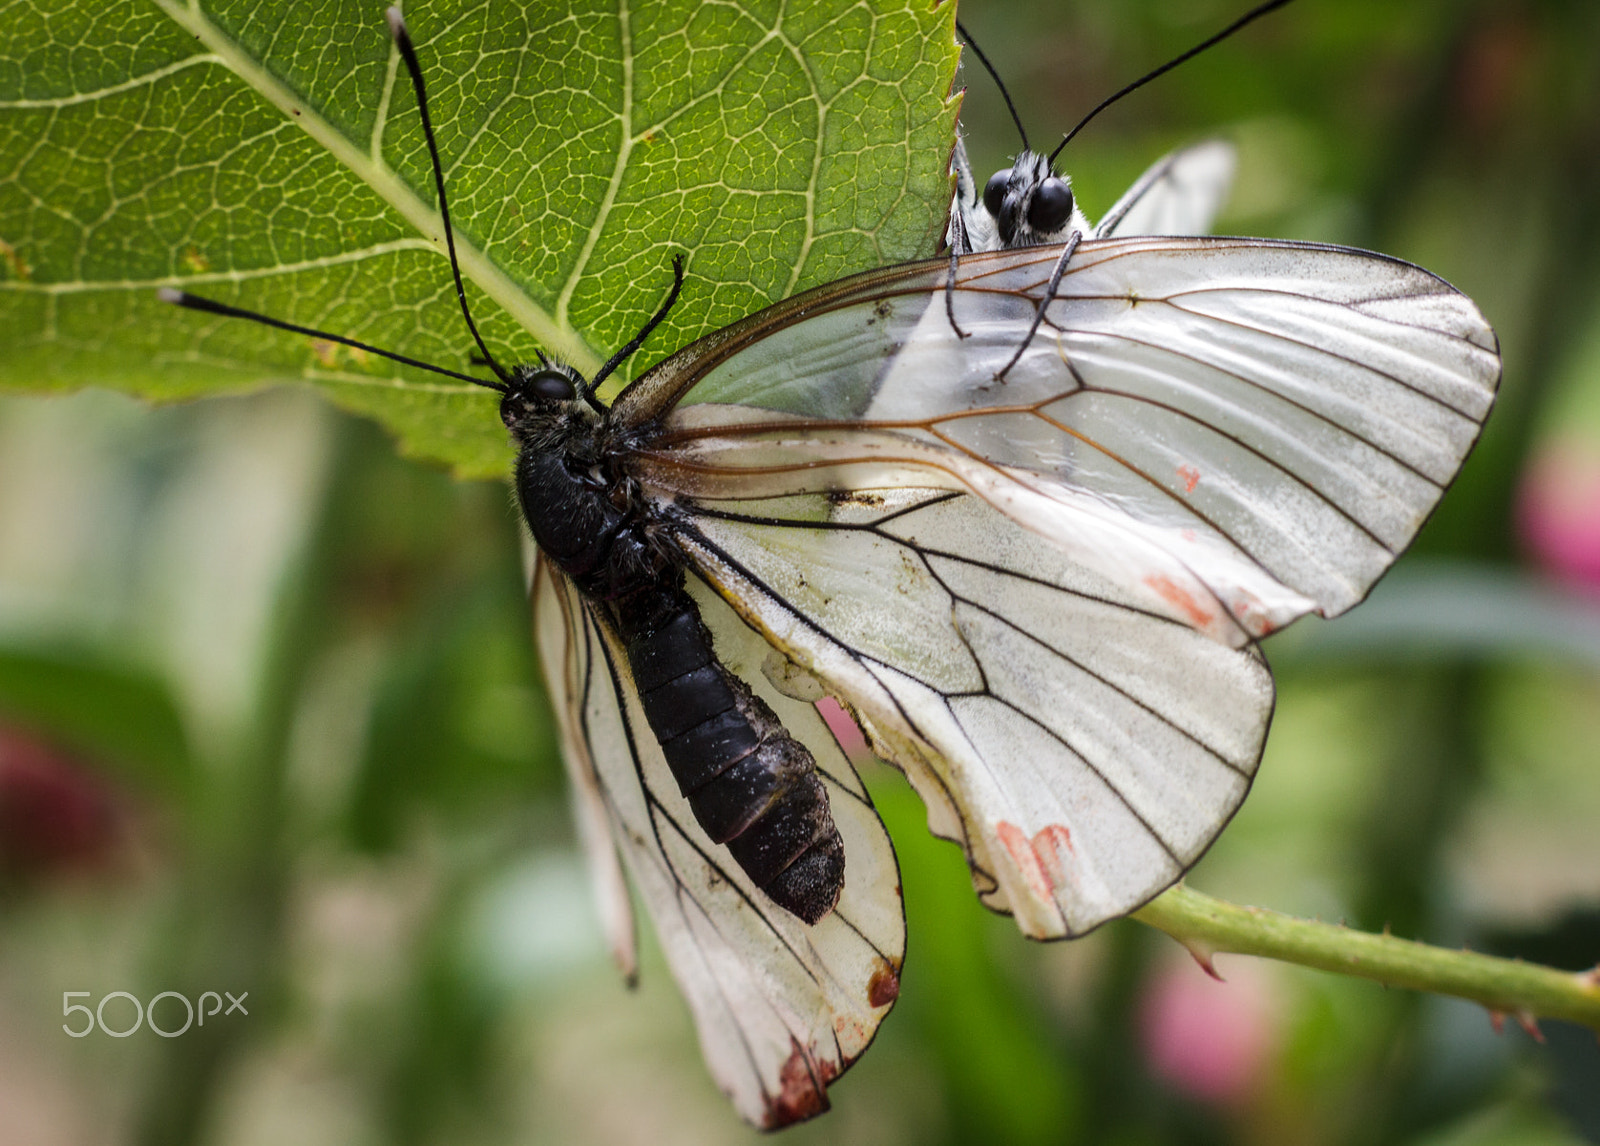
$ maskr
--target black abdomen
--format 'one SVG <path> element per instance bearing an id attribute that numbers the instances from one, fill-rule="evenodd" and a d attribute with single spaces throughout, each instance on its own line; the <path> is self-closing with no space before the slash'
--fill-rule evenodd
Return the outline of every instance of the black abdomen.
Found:
<path id="1" fill-rule="evenodd" d="M 524 450 L 517 467 L 518 493 L 530 526 L 543 551 L 593 599 L 605 602 L 625 647 L 647 719 L 677 783 L 706 835 L 727 849 L 747 874 L 772 900 L 806 922 L 814 924 L 835 906 L 843 886 L 844 850 L 810 751 L 788 734 L 773 711 L 716 659 L 709 634 L 684 586 L 681 567 L 652 557 L 641 525 L 607 500 L 604 487 L 575 476 L 560 455 Z"/>
<path id="2" fill-rule="evenodd" d="M 810 924 L 818 921 L 835 905 L 843 885 L 844 850 L 810 751 L 788 734 L 772 710 L 716 659 L 694 602 L 681 587 L 657 585 L 619 601 L 615 610 L 645 712 L 669 765 L 702 828 L 715 843 L 723 843 L 755 884 L 777 903 Z"/>

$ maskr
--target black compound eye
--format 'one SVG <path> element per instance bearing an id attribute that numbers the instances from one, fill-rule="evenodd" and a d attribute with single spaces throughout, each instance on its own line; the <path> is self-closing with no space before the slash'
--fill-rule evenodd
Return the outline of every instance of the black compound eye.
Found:
<path id="1" fill-rule="evenodd" d="M 525 390 L 533 397 L 549 400 L 571 400 L 577 395 L 572 380 L 566 375 L 556 370 L 541 370 L 528 377 Z"/>
<path id="2" fill-rule="evenodd" d="M 1027 212 L 1028 223 L 1033 232 L 1045 234 L 1057 231 L 1066 223 L 1073 211 L 1074 197 L 1066 182 L 1059 177 L 1051 176 L 1042 182 L 1033 194 Z"/>
<path id="3" fill-rule="evenodd" d="M 995 172 L 988 181 L 983 192 L 983 203 L 991 215 L 998 218 L 1004 202 L 1004 198 L 1012 176 L 1012 170 L 1008 168 Z"/>

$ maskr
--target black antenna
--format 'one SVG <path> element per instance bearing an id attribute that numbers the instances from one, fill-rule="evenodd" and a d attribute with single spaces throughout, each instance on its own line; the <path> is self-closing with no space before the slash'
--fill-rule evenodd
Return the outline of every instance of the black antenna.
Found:
<path id="1" fill-rule="evenodd" d="M 385 12 L 391 33 L 412 80 L 435 178 L 439 208 L 458 298 L 466 323 L 486 362 L 503 382 L 510 383 L 511 375 L 496 362 L 482 339 L 469 311 L 458 261 L 448 209 L 442 167 L 428 110 L 423 79 L 416 53 L 398 6 L 391 6 Z"/>
<path id="2" fill-rule="evenodd" d="M 1267 0 L 1232 23 L 1228 27 L 1141 78 L 1126 86 L 1102 102 L 1080 120 L 1065 137 L 1049 157 L 1051 165 L 1069 141 L 1099 113 L 1128 94 L 1220 42 L 1262 16 L 1288 4 L 1292 0 Z"/>
<path id="3" fill-rule="evenodd" d="M 506 389 L 505 384 L 483 380 L 366 344 L 350 338 L 317 330 L 171 288 L 160 288 L 156 294 L 161 301 L 186 308 L 227 317 L 241 318 L 287 331 L 341 344 L 405 364 L 502 392 Z"/>
<path id="4" fill-rule="evenodd" d="M 588 387 L 587 392 L 591 397 L 606 377 L 642 345 L 649 335 L 665 317 L 677 300 L 684 281 L 683 255 L 676 253 L 673 257 L 674 283 L 665 302 L 640 330 L 637 335 L 600 368 Z"/>
<path id="5" fill-rule="evenodd" d="M 1003 97 L 1019 133 L 1024 151 L 1030 151 L 1025 129 L 1007 89 L 997 71 L 976 41 L 958 20 L 955 25 L 958 33 L 965 39 L 994 81 Z"/>

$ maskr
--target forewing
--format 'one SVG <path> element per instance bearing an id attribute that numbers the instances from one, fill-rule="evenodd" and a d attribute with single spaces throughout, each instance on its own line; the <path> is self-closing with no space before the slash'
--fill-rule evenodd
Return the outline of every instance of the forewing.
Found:
<path id="1" fill-rule="evenodd" d="M 964 258 L 955 292 L 956 335 L 945 310 L 945 262 L 918 264 L 832 285 L 826 293 L 792 299 L 787 321 L 766 324 L 756 315 L 637 457 L 637 473 L 658 491 L 707 501 L 857 488 L 938 487 L 969 490 L 1130 594 L 1139 607 L 1187 623 L 1226 643 L 1242 645 L 1311 610 L 1332 616 L 1356 604 L 1419 529 L 1475 440 L 1492 403 L 1500 368 L 1495 337 L 1472 302 L 1429 273 L 1399 261 L 1344 248 L 1254 240 L 1147 238 L 1084 242 L 1069 264 L 1039 329 L 1019 355 L 1060 249 L 1038 248 Z"/>
<path id="2" fill-rule="evenodd" d="M 1206 235 L 1229 195 L 1238 159 L 1233 145 L 1214 139 L 1165 156 L 1144 173 L 1102 219 L 1094 234 L 1099 238 L 1154 235 L 1169 236 Z"/>
<path id="3" fill-rule="evenodd" d="M 1000 249 L 994 220 L 981 202 L 981 189 L 976 185 L 963 139 L 958 133 L 952 154 L 950 169 L 955 183 L 946 235 L 946 247 L 961 255 L 978 251 Z"/>
<path id="4" fill-rule="evenodd" d="M 541 559 L 534 576 L 536 622 L 547 678 L 552 684 L 567 762 L 576 787 L 592 795 L 656 928 L 674 976 L 689 1003 L 710 1073 L 749 1122 L 771 1130 L 827 1109 L 826 1087 L 865 1049 L 897 995 L 905 935 L 898 872 L 890 841 L 864 788 L 812 703 L 795 697 L 794 674 L 774 650 L 701 583 L 690 583 L 723 664 L 746 680 L 815 756 L 846 851 L 845 885 L 836 909 L 815 926 L 807 926 L 759 893 L 724 849 L 709 842 L 694 820 L 644 719 L 624 655 L 605 623 L 564 576 Z"/>
<path id="5" fill-rule="evenodd" d="M 1272 680 L 1254 647 L 1230 648 L 1174 620 L 1145 611 L 1125 588 L 1088 570 L 976 497 L 938 489 L 900 489 L 800 496 L 700 507 L 678 540 L 694 562 L 766 637 L 820 677 L 855 711 L 877 751 L 900 766 L 926 801 L 932 831 L 963 844 L 984 902 L 1015 914 L 1021 927 L 1036 938 L 1075 935 L 1129 912 L 1172 883 L 1195 862 L 1243 800 L 1259 759 L 1272 705 Z"/>

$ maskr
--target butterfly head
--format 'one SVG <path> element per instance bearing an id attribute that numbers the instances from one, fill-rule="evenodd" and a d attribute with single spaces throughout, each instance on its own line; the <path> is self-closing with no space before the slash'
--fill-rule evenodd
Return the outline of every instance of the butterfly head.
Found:
<path id="1" fill-rule="evenodd" d="M 537 431 L 576 412 L 590 410 L 587 400 L 589 384 L 574 367 L 541 355 L 538 362 L 517 365 L 511 371 L 500 404 L 502 421 L 517 439 L 525 439 Z"/>
<path id="2" fill-rule="evenodd" d="M 1078 209 L 1068 178 L 1055 174 L 1048 158 L 1032 151 L 1024 151 L 1010 168 L 999 170 L 988 180 L 983 193 L 984 206 L 995 220 L 1002 242 L 1008 247 L 1032 245 L 1061 241 L 1073 230 L 1088 233 L 1088 221 Z"/>

